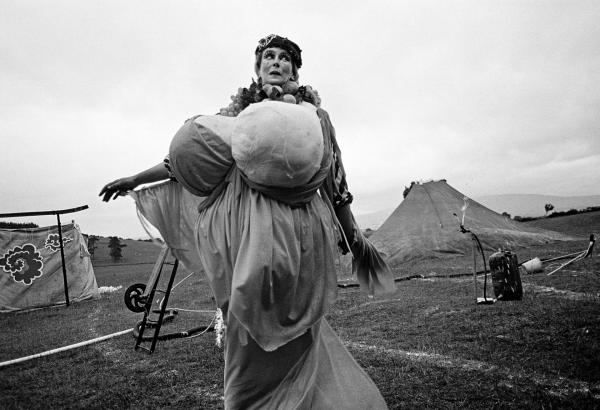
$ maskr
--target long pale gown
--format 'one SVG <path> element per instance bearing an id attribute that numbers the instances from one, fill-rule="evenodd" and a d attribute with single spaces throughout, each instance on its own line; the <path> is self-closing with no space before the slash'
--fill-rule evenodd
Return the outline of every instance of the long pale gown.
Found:
<path id="1" fill-rule="evenodd" d="M 324 317 L 337 296 L 336 263 L 340 233 L 331 203 L 338 206 L 349 198 L 334 132 L 326 112 L 318 109 L 325 147 L 318 180 L 313 181 L 313 187 L 321 187 L 321 193 L 303 193 L 298 197 L 292 192 L 275 192 L 264 187 L 253 187 L 233 162 L 225 168 L 230 161 L 226 143 L 205 144 L 223 130 L 197 118 L 187 121 L 175 137 L 171 148 L 171 164 L 178 181 L 133 193 L 139 212 L 158 229 L 175 254 L 189 269 L 205 271 L 227 326 L 225 342 L 224 395 L 226 409 L 381 409 L 388 408 L 376 386 L 350 355 Z M 186 164 L 173 164 L 174 143 L 189 154 L 195 145 L 203 144 L 197 161 L 190 160 L 195 154 L 185 156 Z M 370 287 L 393 288 L 391 277 L 373 275 L 362 280 Z M 208 198 L 200 197 L 207 173 L 222 180 Z"/>

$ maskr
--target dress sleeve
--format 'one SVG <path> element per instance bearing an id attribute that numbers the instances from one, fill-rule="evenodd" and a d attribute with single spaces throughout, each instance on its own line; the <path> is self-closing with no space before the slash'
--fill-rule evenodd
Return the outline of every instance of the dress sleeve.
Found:
<path id="1" fill-rule="evenodd" d="M 332 201 L 334 208 L 338 208 L 344 205 L 352 203 L 353 197 L 351 193 L 349 192 L 346 177 L 339 150 L 335 146 L 333 152 L 332 173 L 334 177 L 333 186 L 333 201 Z"/>
<path id="2" fill-rule="evenodd" d="M 332 146 L 333 159 L 328 177 L 325 183 L 325 191 L 335 209 L 348 204 L 352 203 L 353 197 L 349 191 L 346 179 L 346 174 L 341 157 L 341 152 L 337 143 L 336 138 L 335 130 L 326 111 L 320 108 L 316 111 L 320 119 L 323 131 L 326 138 Z"/>

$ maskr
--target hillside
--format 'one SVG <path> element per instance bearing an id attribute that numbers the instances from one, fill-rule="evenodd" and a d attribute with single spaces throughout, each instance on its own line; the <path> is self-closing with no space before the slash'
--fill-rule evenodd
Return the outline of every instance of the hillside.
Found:
<path id="1" fill-rule="evenodd" d="M 577 235 L 581 236 L 582 232 L 586 234 L 594 233 L 598 239 L 600 232 L 600 211 L 550 218 L 543 218 L 527 222 L 525 224 L 543 229 L 547 229 L 571 235 Z"/>
<path id="2" fill-rule="evenodd" d="M 553 212 L 563 212 L 572 209 L 583 209 L 593 206 L 600 206 L 600 195 L 580 196 L 567 197 L 546 195 L 512 194 L 504 194 L 500 195 L 490 195 L 473 198 L 478 202 L 494 211 L 498 213 L 508 212 L 511 216 L 534 217 L 545 215 L 544 205 L 550 203 L 555 206 Z M 391 214 L 395 208 L 388 208 L 378 211 L 356 215 L 356 219 L 359 225 L 363 229 L 377 229 Z"/>
<path id="3" fill-rule="evenodd" d="M 541 195 L 517 194 L 503 194 L 501 195 L 491 195 L 474 198 L 479 202 L 485 206 L 499 213 L 508 212 L 512 217 L 517 216 L 541 216 L 545 214 L 544 205 L 548 203 L 552 204 L 555 212 L 563 211 L 567 211 L 571 209 L 584 209 L 588 207 L 600 205 L 600 195 L 581 196 L 565 197 L 561 196 Z"/>

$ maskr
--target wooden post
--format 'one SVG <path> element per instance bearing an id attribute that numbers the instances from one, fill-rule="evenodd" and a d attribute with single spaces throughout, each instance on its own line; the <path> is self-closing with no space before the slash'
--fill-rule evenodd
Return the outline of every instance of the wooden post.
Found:
<path id="1" fill-rule="evenodd" d="M 64 253 L 63 241 L 61 223 L 60 218 L 60 214 L 58 213 L 56 214 L 57 218 L 59 240 L 61 256 L 63 276 L 66 306 L 68 307 L 70 305 L 69 301 L 67 276 L 65 260 Z"/>
<path id="2" fill-rule="evenodd" d="M 476 237 L 472 236 L 472 243 L 473 263 L 473 269 L 474 289 L 475 299 L 477 302 L 478 294 L 477 278 L 476 259 L 476 251 L 475 238 Z"/>

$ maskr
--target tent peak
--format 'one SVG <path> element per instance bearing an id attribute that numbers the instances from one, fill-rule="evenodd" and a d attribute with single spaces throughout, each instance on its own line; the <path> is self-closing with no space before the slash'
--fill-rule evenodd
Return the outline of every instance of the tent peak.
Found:
<path id="1" fill-rule="evenodd" d="M 374 245 L 387 255 L 388 261 L 392 266 L 415 259 L 437 258 L 470 254 L 472 245 L 470 238 L 461 233 L 459 215 L 464 214 L 463 224 L 477 234 L 486 250 L 507 249 L 520 248 L 556 240 L 571 240 L 575 238 L 560 233 L 544 230 L 516 222 L 498 213 L 471 199 L 465 204 L 465 195 L 454 188 L 444 179 L 436 181 L 413 182 L 407 191 L 404 199 L 387 219 L 370 238 Z"/>

